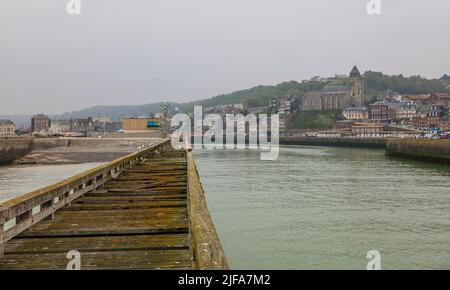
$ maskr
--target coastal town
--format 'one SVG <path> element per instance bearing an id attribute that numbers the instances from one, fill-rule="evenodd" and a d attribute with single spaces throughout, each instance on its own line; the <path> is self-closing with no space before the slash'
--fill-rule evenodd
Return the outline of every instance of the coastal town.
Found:
<path id="1" fill-rule="evenodd" d="M 226 115 L 269 114 L 280 114 L 280 136 L 289 136 L 359 138 L 413 138 L 450 139 L 449 117 L 450 105 L 450 94 L 439 92 L 427 94 L 400 94 L 389 90 L 385 96 L 367 96 L 364 92 L 364 78 L 355 65 L 348 76 L 342 75 L 331 78 L 331 83 L 339 83 L 339 85 L 327 85 L 318 91 L 310 91 L 302 95 L 291 95 L 273 96 L 267 107 L 250 107 L 244 103 L 228 104 L 202 108 L 205 114 L 218 114 L 225 120 Z M 124 133 L 131 134 L 145 134 L 153 136 L 161 135 L 167 127 L 168 133 L 174 129 L 163 125 L 170 124 L 172 116 L 178 112 L 178 107 L 174 104 L 170 110 L 167 103 L 163 103 L 160 112 L 150 113 L 145 116 L 130 116 L 119 120 L 115 120 L 108 116 L 66 119 L 52 118 L 44 114 L 38 114 L 32 117 L 29 127 L 17 128 L 13 121 L 6 119 L 0 120 L 0 136 L 29 135 L 40 137 L 62 136 L 69 137 L 93 137 L 106 134 L 110 136 Z M 295 128 L 294 120 L 306 112 L 312 115 L 330 111 L 335 114 L 332 127 L 321 130 L 313 128 Z M 316 77 L 304 82 L 330 82 L 330 79 L 320 79 Z"/>

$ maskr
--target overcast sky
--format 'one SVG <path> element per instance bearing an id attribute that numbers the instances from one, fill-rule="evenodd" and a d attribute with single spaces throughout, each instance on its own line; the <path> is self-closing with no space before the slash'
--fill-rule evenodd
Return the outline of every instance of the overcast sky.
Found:
<path id="1" fill-rule="evenodd" d="M 0 114 L 47 113 L 60 113 L 102 104 L 141 104 L 167 100 L 181 102 L 210 97 L 263 84 L 276 84 L 283 81 L 307 79 L 315 75 L 330 76 L 336 73 L 348 73 L 355 62 L 362 71 L 369 70 L 382 71 L 389 74 L 422 75 L 435 78 L 450 72 L 450 0 L 382 0 L 382 14 L 376 16 L 366 13 L 367 0 L 82 0 L 82 15 L 70 16 L 66 11 L 67 0 L 0 0 Z"/>

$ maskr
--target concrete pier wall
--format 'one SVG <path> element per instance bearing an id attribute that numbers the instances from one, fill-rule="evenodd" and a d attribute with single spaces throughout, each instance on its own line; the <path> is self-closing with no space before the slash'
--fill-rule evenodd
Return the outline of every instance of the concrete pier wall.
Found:
<path id="1" fill-rule="evenodd" d="M 32 148 L 32 138 L 0 138 L 0 165 L 8 164 L 19 158 L 20 158 L 31 152 Z"/>
<path id="2" fill-rule="evenodd" d="M 111 146 L 115 146 L 117 148 L 125 148 L 130 147 L 135 149 L 147 147 L 162 139 L 148 138 L 42 138 L 20 137 L 15 137 L 13 138 L 0 138 L 0 165 L 8 164 L 27 155 L 28 154 L 35 151 L 41 151 L 54 148 L 65 147 L 74 147 L 99 148 Z"/>
<path id="3" fill-rule="evenodd" d="M 223 249 L 218 235 L 207 206 L 205 195 L 196 166 L 195 161 L 192 155 L 192 152 L 187 152 L 188 178 L 189 208 L 189 212 L 191 219 L 191 229 L 190 231 L 194 241 L 194 245 L 193 250 L 196 263 L 196 269 L 203 270 L 229 270 L 229 265 Z"/>
<path id="4" fill-rule="evenodd" d="M 283 137 L 279 139 L 281 145 L 295 145 L 318 146 L 331 146 L 354 147 L 382 148 L 386 148 L 387 143 L 389 139 L 375 138 L 333 138 L 311 137 Z"/>
<path id="5" fill-rule="evenodd" d="M 387 154 L 388 156 L 404 158 L 416 160 L 446 164 L 450 164 L 450 140 L 441 140 L 413 139 L 410 140 L 406 139 L 390 139 L 387 145 Z"/>

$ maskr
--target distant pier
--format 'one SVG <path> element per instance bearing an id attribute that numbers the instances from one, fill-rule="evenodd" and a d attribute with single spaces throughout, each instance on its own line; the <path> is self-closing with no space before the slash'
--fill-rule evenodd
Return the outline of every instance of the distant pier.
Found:
<path id="1" fill-rule="evenodd" d="M 280 138 L 280 145 L 293 145 L 316 146 L 332 146 L 355 147 L 381 148 L 386 148 L 389 139 L 385 138 L 353 138 L 331 137 L 305 137 L 300 136 L 296 137 L 284 137 Z"/>
<path id="2" fill-rule="evenodd" d="M 438 163 L 450 165 L 450 140 L 440 140 L 418 139 L 390 139 L 387 145 L 387 155 L 389 156 L 410 159 L 422 161 Z"/>

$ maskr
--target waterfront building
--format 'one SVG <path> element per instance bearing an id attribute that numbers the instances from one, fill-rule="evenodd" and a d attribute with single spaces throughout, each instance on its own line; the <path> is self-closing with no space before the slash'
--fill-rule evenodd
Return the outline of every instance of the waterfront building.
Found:
<path id="1" fill-rule="evenodd" d="M 335 126 L 334 124 L 334 128 L 335 130 L 350 129 L 352 127 L 355 122 L 355 120 L 343 120 L 339 121 L 336 121 Z"/>
<path id="2" fill-rule="evenodd" d="M 410 102 L 401 102 L 397 107 L 397 111 L 396 116 L 397 114 L 397 120 L 409 120 L 413 119 L 416 115 L 417 111 L 417 106 L 415 102 Z"/>
<path id="3" fill-rule="evenodd" d="M 107 117 L 96 117 L 92 119 L 94 122 L 94 123 L 96 122 L 102 124 L 110 123 L 114 121 L 111 118 Z"/>
<path id="4" fill-rule="evenodd" d="M 15 135 L 16 127 L 14 123 L 10 120 L 6 119 L 0 119 L 0 136 L 2 137 L 9 136 L 13 136 Z"/>
<path id="5" fill-rule="evenodd" d="M 441 123 L 441 119 L 443 111 L 443 109 L 441 106 L 433 105 L 426 105 L 422 106 L 418 109 L 417 116 L 413 118 L 413 123 L 415 127 L 421 130 L 425 130 L 428 131 L 432 129 L 433 128 L 439 128 Z"/>
<path id="6" fill-rule="evenodd" d="M 161 125 L 160 119 L 152 118 L 124 118 L 122 121 L 122 127 L 124 131 L 133 132 L 139 132 L 152 130 L 159 129 Z"/>
<path id="7" fill-rule="evenodd" d="M 95 126 L 92 118 L 90 116 L 89 118 L 73 119 L 70 120 L 70 132 L 81 133 L 86 133 L 95 131 Z"/>
<path id="8" fill-rule="evenodd" d="M 33 116 L 31 120 L 31 124 L 32 132 L 35 133 L 46 133 L 48 132 L 50 127 L 50 122 L 51 124 L 49 117 L 43 114 L 39 114 L 34 116 Z"/>
<path id="9" fill-rule="evenodd" d="M 357 67 L 355 65 L 349 75 L 346 85 L 338 86 L 328 86 L 319 91 L 311 92 L 306 93 L 303 98 L 301 104 L 302 102 L 301 110 L 318 110 L 339 109 L 343 109 L 349 107 L 360 107 L 364 106 L 364 80 Z"/>
<path id="10" fill-rule="evenodd" d="M 384 127 L 385 126 L 376 124 L 368 123 L 360 123 L 356 122 L 352 127 L 352 134 L 355 135 L 365 137 L 370 136 L 374 136 L 378 135 L 383 132 Z"/>
<path id="11" fill-rule="evenodd" d="M 51 120 L 49 129 L 49 133 L 53 134 L 54 135 L 60 135 L 70 132 L 70 121 L 64 120 Z"/>
<path id="12" fill-rule="evenodd" d="M 347 119 L 348 120 L 365 120 L 369 118 L 368 108 L 366 107 L 351 107 L 344 109 L 342 113 L 343 117 Z"/>
<path id="13" fill-rule="evenodd" d="M 383 122 L 387 121 L 391 115 L 389 105 L 385 102 L 375 102 L 377 103 L 370 104 L 368 107 L 369 119 L 374 121 Z"/>

